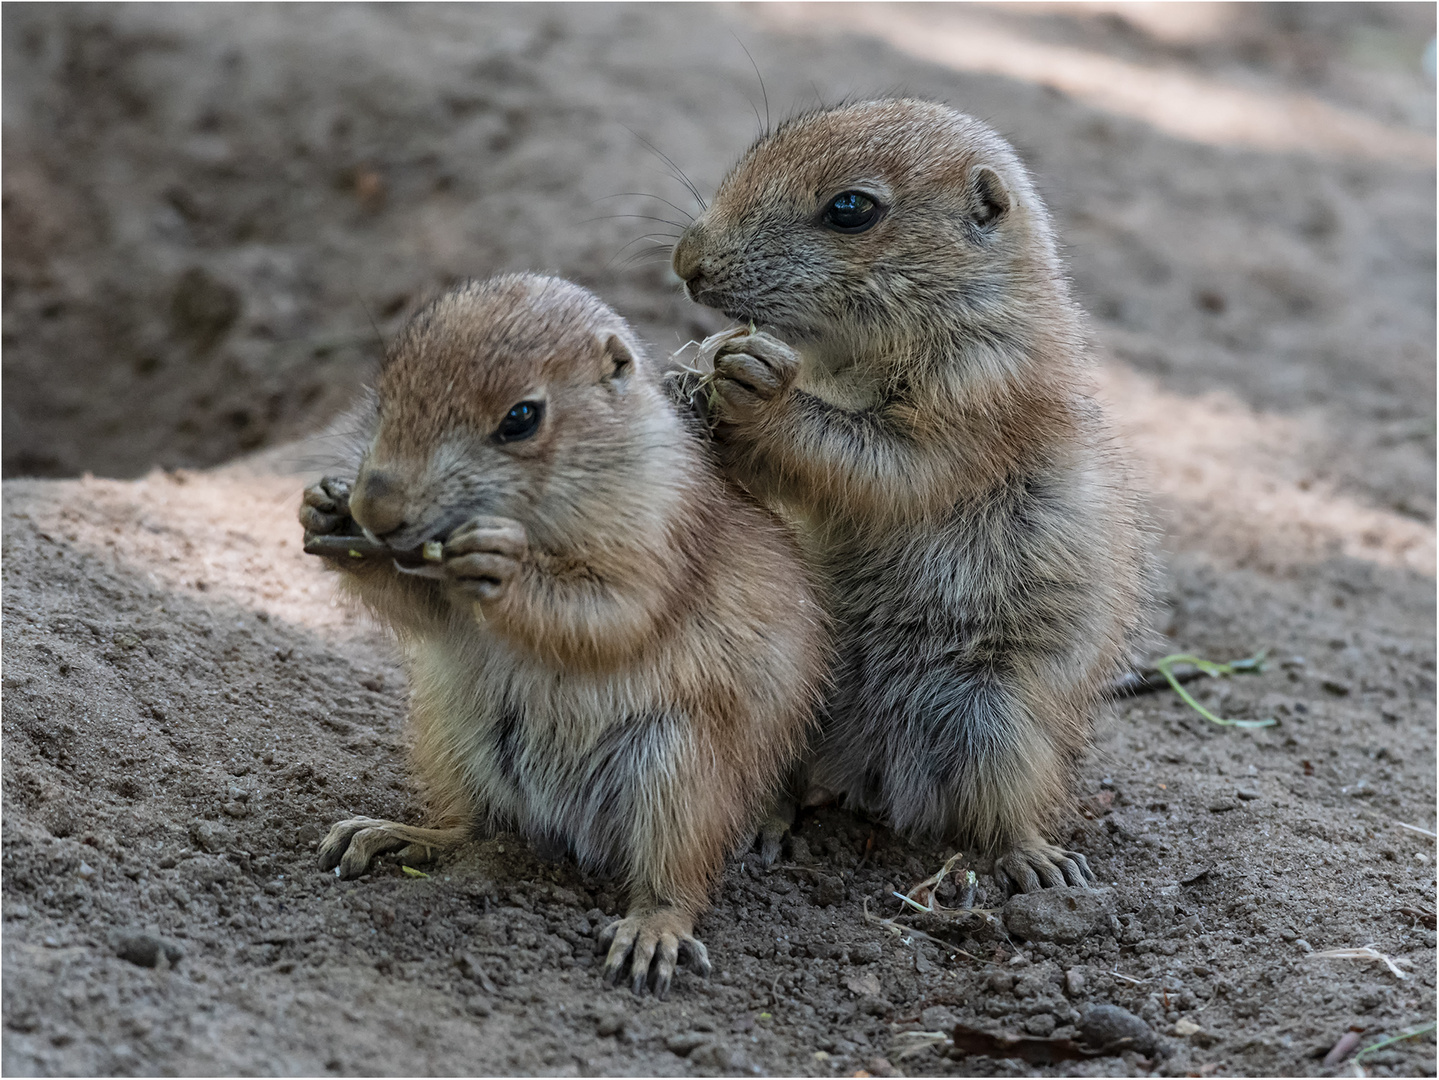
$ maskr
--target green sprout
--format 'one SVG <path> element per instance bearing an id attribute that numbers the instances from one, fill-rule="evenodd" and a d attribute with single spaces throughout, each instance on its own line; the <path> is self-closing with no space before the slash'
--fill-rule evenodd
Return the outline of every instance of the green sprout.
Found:
<path id="1" fill-rule="evenodd" d="M 1210 677 L 1225 677 L 1238 673 L 1258 673 L 1264 670 L 1267 650 L 1262 650 L 1251 657 L 1226 663 L 1218 663 L 1206 660 L 1194 654 L 1173 654 L 1156 661 L 1154 666 L 1165 678 L 1185 703 L 1207 720 L 1217 725 L 1252 729 L 1276 726 L 1278 721 L 1273 717 L 1257 720 L 1232 719 L 1219 717 L 1202 706 L 1180 683 L 1173 673 L 1173 666 L 1180 663 L 1191 664 Z"/>
<path id="2" fill-rule="evenodd" d="M 1365 1055 L 1383 1048 L 1395 1043 L 1417 1037 L 1435 1030 L 1437 1024 L 1432 1022 L 1372 1044 L 1357 1051 L 1354 1056 L 1355 1061 Z"/>

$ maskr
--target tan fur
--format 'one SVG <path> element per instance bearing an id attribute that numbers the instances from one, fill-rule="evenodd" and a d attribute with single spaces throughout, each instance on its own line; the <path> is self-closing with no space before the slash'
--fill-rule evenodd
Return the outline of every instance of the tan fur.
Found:
<path id="1" fill-rule="evenodd" d="M 397 551 L 444 538 L 444 561 L 433 580 L 340 562 L 348 588 L 398 633 L 412 682 L 415 770 L 441 836 L 392 825 L 390 846 L 455 843 L 481 822 L 512 825 L 549 845 L 569 846 L 585 865 L 623 873 L 630 888 L 629 916 L 611 929 L 610 978 L 630 959 L 637 990 L 652 975 L 657 993 L 666 991 L 679 952 L 704 968 L 704 949 L 690 934 L 725 855 L 749 836 L 766 799 L 799 750 L 827 662 L 823 618 L 792 539 L 772 517 L 718 477 L 699 442 L 661 392 L 628 326 L 595 297 L 567 282 L 520 274 L 462 288 L 438 300 L 415 318 L 390 351 L 376 389 L 372 434 L 361 449 L 348 510 L 356 524 Z M 384 846 L 373 824 L 341 823 L 322 847 L 322 863 L 355 874 Z M 308 529 L 345 529 L 343 494 L 328 480 L 309 491 L 300 518 Z M 542 401 L 544 413 L 532 437 L 498 443 L 495 434 L 513 406 Z M 355 834 L 363 837 L 359 855 L 345 853 Z"/>
<path id="2" fill-rule="evenodd" d="M 1044 841 L 1065 801 L 1076 761 L 1089 745 L 1103 691 L 1142 635 L 1150 588 L 1149 546 L 1140 505 L 1084 378 L 1084 325 L 1062 273 L 1048 214 L 1012 148 L 981 123 L 937 103 L 897 100 L 860 103 L 799 117 L 757 141 L 725 179 L 708 208 L 682 235 L 672 259 L 692 298 L 763 328 L 723 343 L 716 354 L 718 400 L 710 415 L 727 471 L 763 500 L 799 522 L 812 563 L 827 581 L 839 637 L 835 689 L 812 764 L 813 783 L 876 809 L 906 831 L 938 833 L 1000 853 L 1000 869 L 1022 889 L 1088 878 L 1083 856 L 1068 856 Z M 850 190 L 864 192 L 882 212 L 860 232 L 842 232 L 825 223 L 826 206 Z"/>

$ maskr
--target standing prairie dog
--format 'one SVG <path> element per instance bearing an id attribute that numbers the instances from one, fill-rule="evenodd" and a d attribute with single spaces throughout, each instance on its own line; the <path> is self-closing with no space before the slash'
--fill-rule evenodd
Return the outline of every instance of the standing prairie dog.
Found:
<path id="1" fill-rule="evenodd" d="M 717 346 L 710 417 L 727 471 L 758 497 L 798 522 L 811 560 L 827 582 L 838 638 L 834 689 L 810 767 L 812 794 L 828 790 L 883 815 L 899 830 L 974 844 L 995 854 L 997 877 L 1020 890 L 1093 881 L 1086 860 L 1048 842 L 1091 734 L 1105 686 L 1141 639 L 1150 590 L 1150 543 L 1141 508 L 1085 380 L 1083 320 L 1061 270 L 1049 216 L 1013 148 L 986 126 L 941 104 L 885 99 L 800 116 L 759 139 L 725 178 L 707 209 L 685 230 L 672 255 L 690 298 L 771 332 L 736 332 Z"/>
<path id="2" fill-rule="evenodd" d="M 330 477 L 306 491 L 299 517 L 309 536 L 364 532 L 355 545 L 402 553 L 426 549 L 431 560 L 408 572 L 391 559 L 335 559 L 347 589 L 396 631 L 412 684 L 413 763 L 433 819 L 428 829 L 361 817 L 335 825 L 319 849 L 321 866 L 353 877 L 386 849 L 453 846 L 485 822 L 515 826 L 547 848 L 570 848 L 584 867 L 621 873 L 629 889 L 628 915 L 601 934 L 610 983 L 629 965 L 634 989 L 665 995 L 679 960 L 707 974 L 707 954 L 692 929 L 725 856 L 749 837 L 770 794 L 802 743 L 828 660 L 821 605 L 811 592 L 800 556 L 785 528 L 717 475 L 702 446 L 661 391 L 627 324 L 592 294 L 559 279 L 517 274 L 459 288 L 420 311 L 394 343 L 381 370 L 353 485 Z"/>

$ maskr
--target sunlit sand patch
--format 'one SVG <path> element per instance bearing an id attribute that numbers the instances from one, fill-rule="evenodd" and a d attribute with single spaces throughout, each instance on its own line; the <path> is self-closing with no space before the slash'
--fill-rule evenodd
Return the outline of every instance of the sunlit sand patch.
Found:
<path id="1" fill-rule="evenodd" d="M 779 3 L 756 6 L 756 16 L 781 29 L 816 34 L 869 34 L 919 59 L 964 71 L 990 74 L 1054 87 L 1094 107 L 1140 120 L 1171 136 L 1200 143 L 1281 152 L 1300 152 L 1433 166 L 1437 142 L 1431 134 L 1386 124 L 1299 91 L 1253 89 L 1178 68 L 1151 67 L 1080 48 L 1052 44 L 1028 38 L 973 6 Z"/>
<path id="2" fill-rule="evenodd" d="M 1208 551 L 1261 570 L 1279 572 L 1342 555 L 1434 577 L 1437 539 L 1434 526 L 1367 504 L 1312 477 L 1305 451 L 1323 441 L 1318 415 L 1289 416 L 1255 411 L 1232 394 L 1219 391 L 1189 398 L 1164 390 L 1155 379 L 1116 364 L 1100 371 L 1101 393 L 1168 515 L 1162 523 L 1172 548 Z"/>
<path id="3" fill-rule="evenodd" d="M 98 555 L 168 591 L 188 597 L 223 600 L 317 632 L 332 640 L 375 634 L 372 623 L 338 598 L 333 580 L 316 559 L 301 552 L 302 531 L 295 517 L 303 484 L 301 477 L 264 472 L 243 464 L 204 472 L 153 473 L 134 481 L 90 478 L 59 481 L 6 481 L 6 514 L 24 513 L 37 528 L 61 543 Z"/>

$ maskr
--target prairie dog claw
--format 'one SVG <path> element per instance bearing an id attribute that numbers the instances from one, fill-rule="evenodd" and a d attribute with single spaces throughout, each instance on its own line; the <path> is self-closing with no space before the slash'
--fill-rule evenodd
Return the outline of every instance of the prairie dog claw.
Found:
<path id="1" fill-rule="evenodd" d="M 613 986 L 628 966 L 632 992 L 641 996 L 647 984 L 658 1000 L 667 997 L 677 966 L 683 965 L 702 977 L 708 977 L 711 967 L 706 947 L 691 934 L 692 920 L 673 909 L 660 909 L 643 914 L 628 916 L 607 926 L 598 938 L 598 949 L 608 951 L 602 972 L 605 984 Z"/>
<path id="2" fill-rule="evenodd" d="M 462 827 L 443 829 L 425 829 L 379 819 L 357 817 L 335 824 L 319 846 L 318 859 L 320 870 L 337 870 L 342 879 L 354 878 L 366 872 L 374 858 L 383 853 L 403 848 L 415 848 L 414 855 L 423 854 L 426 862 L 437 851 L 456 845 L 464 839 L 466 832 Z"/>
<path id="3" fill-rule="evenodd" d="M 336 477 L 327 477 L 304 490 L 298 518 L 307 533 L 324 534 L 339 532 L 359 532 L 353 526 L 349 511 L 350 484 L 346 480 Z"/>
<path id="4" fill-rule="evenodd" d="M 996 878 L 1006 893 L 1038 891 L 1043 888 L 1066 886 L 1085 888 L 1092 887 L 1096 879 L 1083 854 L 1064 850 L 1056 846 L 1040 842 L 1013 848 L 996 860 L 994 873 Z"/>

